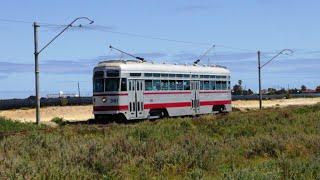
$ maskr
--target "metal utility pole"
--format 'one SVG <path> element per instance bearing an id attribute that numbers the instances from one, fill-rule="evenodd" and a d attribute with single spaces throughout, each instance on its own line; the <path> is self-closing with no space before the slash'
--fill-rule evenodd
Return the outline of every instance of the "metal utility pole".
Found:
<path id="1" fill-rule="evenodd" d="M 63 33 L 69 28 L 72 27 L 75 22 L 81 19 L 84 19 L 90 22 L 89 24 L 91 24 L 95 22 L 86 17 L 79 17 L 75 19 L 69 24 L 60 32 L 54 37 L 45 45 L 39 51 L 38 48 L 38 27 L 41 27 L 35 22 L 33 23 L 34 33 L 34 45 L 35 69 L 35 81 L 36 107 L 36 122 L 39 126 L 40 122 L 40 104 L 39 85 L 39 65 L 38 58 L 40 53 L 46 48 Z M 81 25 L 78 27 L 82 27 Z"/>
<path id="2" fill-rule="evenodd" d="M 38 47 L 38 29 L 36 28 L 41 27 L 35 22 L 33 23 L 34 33 L 34 48 L 35 66 L 35 85 L 36 107 L 36 123 L 39 124 L 40 124 L 40 104 L 39 87 L 39 71 L 38 54 L 39 56 Z"/>
<path id="3" fill-rule="evenodd" d="M 261 87 L 261 72 L 260 57 L 260 53 L 261 55 L 260 51 L 257 52 L 258 56 L 258 71 L 259 85 L 259 109 L 262 109 L 262 94 L 261 90 L 262 92 Z"/>
<path id="4" fill-rule="evenodd" d="M 290 49 L 284 49 L 278 53 L 265 63 L 262 66 L 260 63 L 260 58 L 261 52 L 259 51 L 257 52 L 258 56 L 258 71 L 259 87 L 259 108 L 262 109 L 262 98 L 261 81 L 261 70 L 263 67 L 282 54 L 287 55 L 291 54 L 294 52 Z M 283 52 L 287 51 L 290 53 L 285 53 Z"/>
<path id="5" fill-rule="evenodd" d="M 79 82 L 77 83 L 78 89 L 78 96 L 80 99 L 80 87 Z"/>

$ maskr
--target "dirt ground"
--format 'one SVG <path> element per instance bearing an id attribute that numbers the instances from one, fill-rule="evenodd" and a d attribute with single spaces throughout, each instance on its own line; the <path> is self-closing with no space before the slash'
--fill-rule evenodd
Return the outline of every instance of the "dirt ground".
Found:
<path id="1" fill-rule="evenodd" d="M 42 122 L 46 122 L 50 121 L 53 117 L 61 117 L 66 120 L 71 121 L 84 121 L 93 118 L 92 109 L 91 104 L 86 106 L 67 106 L 45 107 L 41 108 L 41 118 Z M 320 103 L 320 98 L 299 98 L 295 99 L 291 99 L 269 100 L 263 100 L 263 107 L 269 107 L 282 106 L 280 107 L 291 105 L 309 105 L 313 104 Z M 35 122 L 35 109 L 17 109 L 15 110 L 10 110 L 0 111 L 0 115 L 11 119 L 18 120 L 24 122 Z M 240 100 L 238 101 L 233 101 L 232 103 L 233 107 L 238 108 L 242 110 L 248 109 L 255 109 L 259 107 L 259 102 L 255 100 L 250 100 L 246 101 Z"/>

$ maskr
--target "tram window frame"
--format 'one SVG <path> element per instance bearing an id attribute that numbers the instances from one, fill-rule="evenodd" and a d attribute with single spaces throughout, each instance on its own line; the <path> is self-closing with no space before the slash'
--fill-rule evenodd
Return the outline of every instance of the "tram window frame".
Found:
<path id="1" fill-rule="evenodd" d="M 183 76 L 183 74 L 176 74 L 177 79 L 178 78 L 182 78 Z"/>
<path id="2" fill-rule="evenodd" d="M 216 81 L 210 81 L 210 90 L 216 90 Z"/>
<path id="3" fill-rule="evenodd" d="M 190 78 L 190 74 L 183 74 L 183 77 L 186 78 Z"/>
<path id="4" fill-rule="evenodd" d="M 156 77 L 160 77 L 160 73 L 153 73 L 153 75 L 151 76 Z"/>
<path id="5" fill-rule="evenodd" d="M 222 81 L 216 81 L 216 90 L 222 90 Z"/>
<path id="6" fill-rule="evenodd" d="M 145 91 L 152 91 L 153 89 L 153 82 L 152 81 L 154 80 L 145 80 Z M 150 85 L 150 83 L 151 83 L 151 84 Z"/>
<path id="7" fill-rule="evenodd" d="M 210 90 L 211 89 L 210 85 L 210 81 L 203 81 L 203 89 L 206 90 Z"/>
<path id="8" fill-rule="evenodd" d="M 177 80 L 176 83 L 177 90 L 184 90 L 183 85 L 183 80 Z"/>
<path id="9" fill-rule="evenodd" d="M 165 78 L 169 77 L 169 74 L 165 73 L 161 73 L 161 77 L 165 77 Z"/>
<path id="10" fill-rule="evenodd" d="M 221 88 L 222 90 L 226 90 L 227 88 L 227 81 L 221 81 L 222 83 L 221 84 Z"/>
<path id="11" fill-rule="evenodd" d="M 104 78 L 97 78 L 93 80 L 93 85 L 94 83 L 93 88 L 93 92 L 104 92 L 105 90 L 104 85 L 105 87 L 105 82 Z M 98 85 L 101 87 L 97 88 L 97 86 Z M 101 85 L 103 86 L 100 86 Z"/>
<path id="12" fill-rule="evenodd" d="M 183 89 L 186 90 L 190 90 L 190 80 L 183 80 Z"/>
<path id="13" fill-rule="evenodd" d="M 105 75 L 104 71 L 96 71 L 94 74 L 94 78 L 97 79 L 104 78 L 104 73 Z"/>
<path id="14" fill-rule="evenodd" d="M 169 90 L 177 90 L 176 81 L 177 80 L 169 80 Z M 173 85 L 175 86 L 172 86 Z"/>
<path id="15" fill-rule="evenodd" d="M 190 77 L 193 78 L 199 78 L 199 75 L 195 74 L 194 74 Z"/>
<path id="16" fill-rule="evenodd" d="M 204 90 L 204 86 L 202 85 L 204 85 L 204 81 L 200 81 L 200 90 Z"/>
<path id="17" fill-rule="evenodd" d="M 171 78 L 175 78 L 176 76 L 176 74 L 169 74 L 170 79 Z"/>
<path id="18" fill-rule="evenodd" d="M 120 84 L 121 82 L 120 87 L 121 91 L 127 91 L 127 78 L 121 78 L 121 80 Z"/>
<path id="19" fill-rule="evenodd" d="M 104 91 L 106 92 L 119 91 L 120 89 L 120 78 L 108 78 L 104 79 L 105 82 L 103 83 L 105 83 L 104 87 Z M 109 86 L 108 87 L 109 83 L 108 85 L 109 82 L 115 82 Z"/>
<path id="20" fill-rule="evenodd" d="M 119 77 L 120 75 L 120 70 L 114 69 L 108 69 L 106 72 L 106 77 Z"/>
<path id="21" fill-rule="evenodd" d="M 141 73 L 130 73 L 129 75 L 132 77 L 140 77 L 141 75 Z"/>
<path id="22" fill-rule="evenodd" d="M 155 91 L 160 91 L 161 89 L 161 81 L 159 80 L 152 80 L 152 90 Z"/>
<path id="23" fill-rule="evenodd" d="M 167 91 L 169 88 L 169 80 L 160 80 L 161 88 L 161 90 Z"/>
<path id="24" fill-rule="evenodd" d="M 217 77 L 214 75 L 210 75 L 210 78 L 215 79 Z"/>
<path id="25" fill-rule="evenodd" d="M 152 77 L 154 75 L 151 73 L 144 73 L 144 76 L 147 77 Z"/>

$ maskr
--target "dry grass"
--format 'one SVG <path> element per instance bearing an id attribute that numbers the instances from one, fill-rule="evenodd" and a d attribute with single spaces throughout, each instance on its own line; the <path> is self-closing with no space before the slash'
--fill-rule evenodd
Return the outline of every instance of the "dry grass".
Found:
<path id="1" fill-rule="evenodd" d="M 7 179 L 139 179 L 241 179 L 315 179 L 320 177 L 320 104 L 312 106 L 279 108 L 260 111 L 253 110 L 246 112 L 233 112 L 227 115 L 212 116 L 208 115 L 197 118 L 177 118 L 165 119 L 152 122 L 147 121 L 131 124 L 84 125 L 67 125 L 59 127 L 51 133 L 41 132 L 35 130 L 31 133 L 24 136 L 11 136 L 0 139 L 0 177 Z"/>
<path id="2" fill-rule="evenodd" d="M 66 120 L 70 121 L 77 120 L 75 121 L 87 120 L 93 118 L 92 109 L 91 104 L 86 106 L 65 106 L 47 107 L 41 108 L 41 114 L 42 122 L 47 122 L 51 121 L 54 117 L 60 117 Z M 269 100 L 263 100 L 263 107 L 279 107 L 279 106 L 283 107 L 291 105 L 311 105 L 320 102 L 320 98 L 299 98 L 295 99 L 291 99 Z M 35 109 L 18 109 L 16 110 L 10 110 L 0 111 L 0 115 L 8 118 L 18 120 L 21 122 L 35 122 Z M 233 107 L 237 108 L 241 110 L 252 109 L 257 109 L 260 102 L 253 100 L 249 100 L 247 101 L 232 101 Z"/>

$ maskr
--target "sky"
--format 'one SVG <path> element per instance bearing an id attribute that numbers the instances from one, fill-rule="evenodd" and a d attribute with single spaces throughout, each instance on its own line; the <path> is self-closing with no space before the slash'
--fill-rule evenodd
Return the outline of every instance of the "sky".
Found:
<path id="1" fill-rule="evenodd" d="M 68 30 L 42 52 L 39 57 L 40 65 L 40 91 L 42 96 L 49 94 L 55 94 L 61 91 L 68 93 L 77 93 L 77 82 L 79 82 L 82 95 L 92 95 L 92 69 L 99 61 L 111 59 L 132 59 L 108 48 L 110 45 L 156 62 L 191 63 L 202 55 L 213 45 L 216 46 L 201 60 L 201 64 L 217 64 L 226 66 L 232 71 L 232 86 L 242 79 L 244 87 L 258 90 L 257 50 L 261 51 L 261 60 L 263 64 L 283 49 L 290 49 L 295 52 L 287 56 L 283 54 L 262 68 L 262 88 L 272 87 L 277 88 L 299 88 L 303 84 L 312 89 L 320 84 L 320 46 L 320 26 L 318 22 L 320 2 L 316 0 L 301 1 L 297 0 L 252 0 L 248 1 L 228 0 L 203 0 L 199 1 L 167 0 L 158 1 L 152 0 L 127 1 L 123 0 L 97 0 L 93 1 L 77 0 L 62 0 L 48 1 L 30 0 L 26 1 L 16 0 L 1 0 L 0 12 L 0 99 L 13 98 L 24 98 L 34 94 L 34 47 L 32 22 L 36 21 L 40 24 L 39 33 L 39 49 L 54 37 L 64 26 L 76 18 L 84 16 L 94 20 L 94 24 L 90 25 L 84 19 L 74 24 L 83 27 L 73 27 Z"/>

